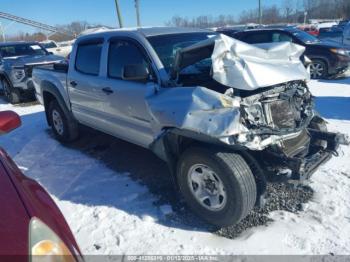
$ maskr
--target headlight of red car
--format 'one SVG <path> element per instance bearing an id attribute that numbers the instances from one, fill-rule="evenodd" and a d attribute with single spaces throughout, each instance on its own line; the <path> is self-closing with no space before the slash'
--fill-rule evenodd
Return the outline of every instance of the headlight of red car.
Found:
<path id="1" fill-rule="evenodd" d="M 37 218 L 33 218 L 30 223 L 29 232 L 29 243 L 30 261 L 34 262 L 37 261 L 50 261 L 67 262 L 71 262 L 76 261 L 75 257 L 72 255 L 68 248 L 62 240 L 45 224 Z"/>

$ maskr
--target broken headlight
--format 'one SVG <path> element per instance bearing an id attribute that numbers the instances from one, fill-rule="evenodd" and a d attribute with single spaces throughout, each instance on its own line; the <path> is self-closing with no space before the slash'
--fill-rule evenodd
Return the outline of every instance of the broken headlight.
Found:
<path id="1" fill-rule="evenodd" d="M 262 106 L 259 104 L 255 104 L 244 108 L 245 112 L 245 117 L 246 115 L 245 121 L 251 126 L 257 127 L 264 124 L 265 123 L 264 118 Z"/>
<path id="2" fill-rule="evenodd" d="M 13 69 L 12 72 L 12 77 L 15 82 L 21 82 L 25 76 L 26 74 L 24 69 Z"/>

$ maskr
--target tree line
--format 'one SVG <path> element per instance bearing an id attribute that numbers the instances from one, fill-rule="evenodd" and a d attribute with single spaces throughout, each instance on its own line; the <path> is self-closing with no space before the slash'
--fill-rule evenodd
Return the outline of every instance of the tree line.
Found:
<path id="1" fill-rule="evenodd" d="M 63 25 L 56 25 L 56 29 L 57 27 L 62 33 L 55 33 L 50 35 L 50 33 L 44 32 L 27 33 L 21 32 L 15 35 L 9 36 L 6 37 L 8 41 L 44 41 L 48 39 L 53 40 L 57 42 L 72 40 L 82 32 L 90 28 L 100 27 L 103 25 L 97 24 L 91 24 L 85 21 L 76 21 L 69 24 Z"/>
<path id="2" fill-rule="evenodd" d="M 265 24 L 288 23 L 304 23 L 305 13 L 307 20 L 312 19 L 350 19 L 350 0 L 283 0 L 280 6 L 274 5 L 266 5 L 262 7 L 262 23 Z M 258 23 L 259 19 L 259 9 L 256 8 L 243 11 L 236 17 L 232 15 L 222 15 L 214 17 L 209 15 L 204 15 L 192 18 L 184 17 L 178 15 L 171 18 L 171 19 L 165 23 L 170 26 L 193 27 L 205 28 L 216 27 L 220 27 L 226 25 L 230 25 L 252 23 Z"/>

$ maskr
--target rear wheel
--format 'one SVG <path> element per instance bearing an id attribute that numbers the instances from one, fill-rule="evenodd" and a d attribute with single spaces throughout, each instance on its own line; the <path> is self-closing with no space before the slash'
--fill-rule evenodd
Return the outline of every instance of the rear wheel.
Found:
<path id="1" fill-rule="evenodd" d="M 7 101 L 11 103 L 11 104 L 15 104 L 20 103 L 20 95 L 19 91 L 12 87 L 6 79 L 2 79 L 1 82 L 3 90 L 4 95 Z"/>
<path id="2" fill-rule="evenodd" d="M 237 223 L 247 215 L 254 207 L 256 200 L 256 185 L 254 177 L 249 167 L 243 158 L 237 154 L 220 152 L 203 148 L 189 148 L 181 157 L 178 164 L 178 170 L 177 177 L 181 192 L 187 203 L 195 213 L 211 224 L 222 227 L 232 225 Z"/>
<path id="3" fill-rule="evenodd" d="M 54 100 L 49 104 L 48 113 L 49 121 L 51 125 L 54 134 L 57 139 L 62 142 L 67 143 L 65 142 L 70 142 L 76 139 L 78 136 L 77 124 L 70 122 L 70 117 L 65 114 L 64 111 L 56 100 Z"/>
<path id="4" fill-rule="evenodd" d="M 313 59 L 310 65 L 310 75 L 312 79 L 321 79 L 325 78 L 328 74 L 328 69 L 326 64 L 324 61 L 317 59 Z"/>

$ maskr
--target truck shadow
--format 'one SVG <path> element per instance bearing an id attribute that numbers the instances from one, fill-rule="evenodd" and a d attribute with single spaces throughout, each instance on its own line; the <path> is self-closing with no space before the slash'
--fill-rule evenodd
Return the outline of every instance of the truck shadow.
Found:
<path id="1" fill-rule="evenodd" d="M 39 181 L 48 191 L 58 199 L 88 206 L 105 206 L 112 207 L 143 219 L 145 216 L 152 217 L 158 223 L 169 227 L 208 232 L 216 229 L 195 216 L 183 203 L 173 185 L 170 173 L 165 163 L 159 159 L 150 151 L 86 127 L 82 127 L 81 137 L 74 143 L 67 145 L 62 145 L 55 140 L 51 131 L 47 126 L 44 113 L 40 112 L 22 115 L 22 127 L 7 135 L 0 137 L 0 143 L 10 154 L 24 171 L 26 175 Z M 337 119 L 350 119 L 349 114 L 350 98 L 336 97 L 317 97 L 316 103 L 320 112 L 324 114 L 334 114 L 325 117 L 338 116 Z M 260 216 L 259 211 L 245 221 L 249 227 L 259 225 L 250 222 L 250 220 L 263 219 L 262 224 L 268 222 L 265 216 Z M 220 235 L 230 237 L 235 230 L 230 228 L 226 231 L 221 231 Z M 277 194 L 283 192 L 284 197 L 287 188 L 277 190 Z M 287 202 L 282 196 L 281 202 Z M 281 209 L 278 203 L 277 209 Z"/>
<path id="2" fill-rule="evenodd" d="M 173 179 L 166 164 L 155 155 L 151 151 L 100 132 L 84 126 L 80 126 L 81 136 L 76 142 L 65 146 L 71 149 L 77 150 L 95 159 L 98 159 L 104 166 L 113 171 L 116 176 L 125 175 L 127 174 L 134 182 L 146 187 L 153 197 L 148 198 L 152 203 L 154 210 L 148 210 L 150 215 L 156 215 L 158 222 L 167 226 L 176 227 L 184 229 L 197 230 L 203 231 L 214 230 L 212 226 L 201 220 L 186 207 L 179 193 L 174 185 Z M 131 207 L 123 211 L 132 213 L 141 217 L 145 215 L 142 208 L 138 211 Z M 96 204 L 92 198 L 87 204 Z M 48 135 L 53 136 L 51 131 L 47 129 Z M 133 195 L 132 190 L 125 195 Z M 103 188 L 98 188 L 97 192 L 103 191 Z M 163 214 L 163 206 L 167 209 Z M 171 210 L 169 212 L 169 206 L 171 206 Z M 105 205 L 112 204 L 107 202 Z M 132 202 L 128 203 L 132 206 Z"/>
<path id="3" fill-rule="evenodd" d="M 51 130 L 47 127 L 44 112 L 22 115 L 22 126 L 14 132 L 0 138 L 0 144 L 6 149 L 26 175 L 36 180 L 44 186 L 47 191 L 58 199 L 88 206 L 104 206 L 113 207 L 140 218 L 151 217 L 158 223 L 166 226 L 190 230 L 206 231 L 213 231 L 212 227 L 200 219 L 185 207 L 173 185 L 172 179 L 166 164 L 155 156 L 151 151 L 123 141 L 95 130 L 85 127 L 81 127 L 81 137 L 72 144 L 63 145 L 56 141 Z"/>

